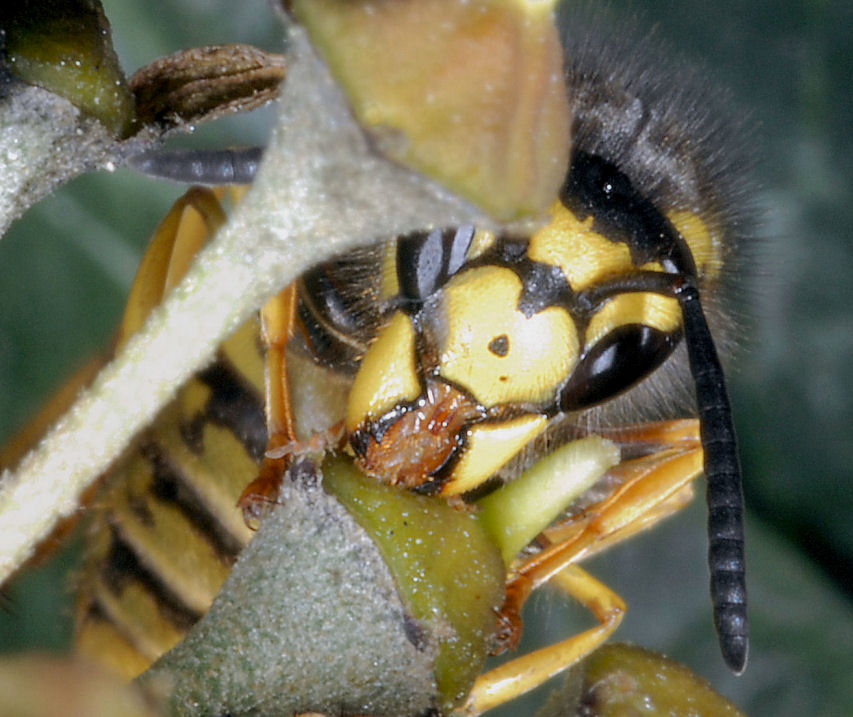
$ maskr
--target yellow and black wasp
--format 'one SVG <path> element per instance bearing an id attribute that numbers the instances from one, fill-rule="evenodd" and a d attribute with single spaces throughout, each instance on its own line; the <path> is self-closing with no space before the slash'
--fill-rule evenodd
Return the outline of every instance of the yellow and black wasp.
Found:
<path id="1" fill-rule="evenodd" d="M 748 650 L 740 477 L 731 413 L 716 345 L 729 346 L 732 330 L 725 294 L 737 280 L 739 256 L 749 237 L 749 207 L 743 205 L 747 155 L 736 125 L 723 117 L 716 98 L 686 74 L 656 66 L 651 48 L 605 34 L 595 23 L 567 31 L 566 80 L 574 119 L 572 157 L 548 224 L 531 235 L 495 233 L 472 226 L 430 228 L 322 263 L 280 294 L 221 347 L 217 362 L 189 382 L 98 497 L 78 618 L 80 648 L 134 676 L 175 643 L 205 611 L 250 534 L 240 510 L 273 492 L 291 456 L 319 437 L 323 448 L 351 452 L 359 469 L 381 481 L 467 505 L 529 467 L 539 455 L 591 434 L 611 438 L 621 449 L 621 462 L 585 503 L 546 531 L 534 553 L 512 569 L 502 610 L 507 646 L 518 640 L 520 608 L 531 591 L 594 550 L 627 537 L 683 504 L 692 480 L 704 469 L 708 482 L 711 595 L 724 659 L 735 672 L 744 670 Z M 192 189 L 161 227 L 139 273 L 121 332 L 125 337 L 139 324 L 150 296 L 167 291 L 206 235 L 224 221 L 220 192 Z M 217 167 L 234 167 L 228 152 L 194 178 L 216 182 Z M 325 385 L 322 397 L 301 395 L 305 382 Z M 590 603 L 609 594 L 595 589 Z M 169 160 L 168 170 L 187 176 Z"/>

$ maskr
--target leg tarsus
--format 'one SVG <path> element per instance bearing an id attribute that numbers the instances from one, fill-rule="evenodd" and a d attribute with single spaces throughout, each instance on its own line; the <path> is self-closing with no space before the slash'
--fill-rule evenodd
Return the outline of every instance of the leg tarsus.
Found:
<path id="1" fill-rule="evenodd" d="M 467 700 L 460 712 L 466 715 L 478 715 L 532 690 L 585 657 L 606 641 L 619 625 L 627 608 L 621 597 L 578 566 L 571 565 L 554 577 L 553 582 L 565 592 L 579 601 L 593 613 L 598 621 L 598 625 L 568 639 L 541 649 L 506 663 L 482 675 L 477 679 Z"/>
<path id="2" fill-rule="evenodd" d="M 288 462 L 283 458 L 274 459 L 264 458 L 257 477 L 244 489 L 236 505 L 242 512 L 244 521 L 250 529 L 257 530 L 264 510 L 264 506 L 277 501 L 283 478 Z"/>

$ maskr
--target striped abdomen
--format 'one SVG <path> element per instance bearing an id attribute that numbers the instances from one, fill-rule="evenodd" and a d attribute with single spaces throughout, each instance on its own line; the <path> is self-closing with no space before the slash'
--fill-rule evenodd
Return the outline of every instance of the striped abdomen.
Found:
<path id="1" fill-rule="evenodd" d="M 83 654 L 131 679 L 183 638 L 187 631 L 206 612 L 251 534 L 237 505 L 241 492 L 255 479 L 268 442 L 264 401 L 264 351 L 258 319 L 252 319 L 221 345 L 215 362 L 188 382 L 128 455 L 124 457 L 96 499 L 88 537 L 86 565 L 80 586 L 77 613 L 77 646 Z M 298 436 L 306 439 L 340 421 L 351 376 L 336 369 L 344 356 L 357 360 L 357 338 L 345 334 L 352 298 L 339 295 L 335 279 L 339 266 L 333 263 L 314 269 L 300 287 L 300 313 L 305 339 L 288 348 L 288 369 L 295 378 L 291 393 Z"/>
<path id="2" fill-rule="evenodd" d="M 141 673 L 154 660 L 177 643 L 209 607 L 238 554 L 251 535 L 235 505 L 242 490 L 254 477 L 267 443 L 263 401 L 264 368 L 257 321 L 253 319 L 222 345 L 216 362 L 185 385 L 174 402 L 167 407 L 106 484 L 97 499 L 88 539 L 87 563 L 81 583 L 77 619 L 77 641 L 80 652 L 129 678 Z"/>

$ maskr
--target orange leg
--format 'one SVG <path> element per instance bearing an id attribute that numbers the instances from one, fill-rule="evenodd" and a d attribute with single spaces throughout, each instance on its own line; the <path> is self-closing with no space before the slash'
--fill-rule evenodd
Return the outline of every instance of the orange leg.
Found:
<path id="1" fill-rule="evenodd" d="M 238 502 L 247 524 L 256 528 L 263 503 L 275 500 L 289 462 L 289 453 L 282 449 L 296 443 L 296 435 L 290 397 L 286 355 L 287 344 L 295 333 L 298 297 L 296 284 L 291 284 L 268 302 L 261 310 L 261 317 L 263 337 L 267 347 L 266 358 L 265 401 L 268 439 L 266 455 L 260 468 L 258 477 L 244 490 Z"/>
<path id="2" fill-rule="evenodd" d="M 277 448 L 296 439 L 291 406 L 286 359 L 286 345 L 294 335 L 298 300 L 296 284 L 291 284 L 262 308 L 261 313 L 263 338 L 267 346 L 266 399 L 266 415 L 270 449 Z"/>
<path id="3" fill-rule="evenodd" d="M 226 215 L 220 201 L 224 195 L 224 189 L 213 190 L 202 187 L 192 187 L 176 202 L 158 227 L 141 262 L 129 295 L 128 301 L 118 334 L 117 345 L 121 345 L 142 326 L 152 309 L 161 303 L 166 293 L 182 279 L 198 251 L 226 220 Z"/>
<path id="4" fill-rule="evenodd" d="M 608 639 L 618 626 L 626 612 L 626 605 L 620 596 L 578 566 L 570 565 L 552 578 L 555 584 L 590 610 L 599 621 L 598 625 L 568 639 L 538 650 L 506 663 L 478 677 L 465 704 L 459 711 L 466 715 L 479 715 L 537 687 L 545 681 L 583 658 Z"/>
<path id="5" fill-rule="evenodd" d="M 542 537 L 549 547 L 515 567 L 508 582 L 506 600 L 500 615 L 499 651 L 514 647 L 521 635 L 520 610 L 530 593 L 550 580 L 588 608 L 598 619 L 599 625 L 571 638 L 506 663 L 478 678 L 467 701 L 459 711 L 468 715 L 476 715 L 527 692 L 586 656 L 606 640 L 622 620 L 626 607 L 621 598 L 574 563 L 646 529 L 685 505 L 692 496 L 692 481 L 702 472 L 703 456 L 697 420 L 687 420 L 644 425 L 608 433 L 607 437 L 617 441 L 625 454 L 641 456 L 624 461 L 609 472 L 608 477 L 615 486 L 604 498 L 546 531 Z"/>
<path id="6" fill-rule="evenodd" d="M 623 497 L 630 487 L 648 475 L 666 467 L 668 476 L 677 478 L 684 470 L 682 486 L 658 502 L 638 501 L 634 512 L 635 518 L 629 522 L 624 532 L 616 530 L 607 535 L 600 535 L 595 543 L 589 545 L 583 557 L 587 558 L 649 527 L 686 506 L 692 500 L 694 493 L 692 480 L 697 474 L 694 470 L 701 458 L 698 422 L 695 418 L 648 424 L 606 432 L 605 436 L 621 444 L 624 453 L 648 453 L 642 457 L 625 460 L 608 473 L 609 481 L 613 488 L 607 497 L 584 511 L 548 528 L 539 539 L 547 545 L 573 540 L 601 513 L 618 500 L 629 501 L 636 496 Z M 672 464 L 677 458 L 681 462 Z"/>
<path id="7" fill-rule="evenodd" d="M 225 221 L 226 215 L 219 201 L 225 192 L 201 187 L 192 187 L 178 199 L 158 227 L 143 257 L 131 287 L 125 312 L 115 339 L 115 347 L 120 348 L 142 325 L 150 313 L 182 278 L 197 252 Z M 0 469 L 12 467 L 32 449 L 56 421 L 72 404 L 82 389 L 88 386 L 109 359 L 112 353 L 105 352 L 86 363 L 63 385 L 43 408 L 8 442 L 0 448 Z M 62 521 L 39 548 L 33 564 L 50 554 L 73 528 L 79 516 L 79 512 Z M 81 502 L 87 503 L 98 488 L 93 483 Z"/>
<path id="8" fill-rule="evenodd" d="M 621 541 L 652 525 L 684 504 L 691 483 L 703 470 L 703 453 L 698 434 L 698 421 L 679 421 L 628 428 L 608 437 L 616 438 L 625 452 L 651 445 L 659 450 L 654 454 L 623 462 L 614 470 L 621 482 L 607 497 L 583 511 L 580 517 L 571 518 L 564 524 L 551 531 L 550 540 L 564 532 L 565 538 L 545 549 L 516 568 L 507 588 L 507 599 L 502 609 L 503 633 L 507 635 L 506 648 L 514 647 L 520 636 L 520 609 L 530 593 L 568 566 L 605 547 Z"/>

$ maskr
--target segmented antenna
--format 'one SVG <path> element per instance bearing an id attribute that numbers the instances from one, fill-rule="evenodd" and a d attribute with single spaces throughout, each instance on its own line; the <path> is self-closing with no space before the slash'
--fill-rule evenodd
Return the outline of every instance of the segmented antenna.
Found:
<path id="1" fill-rule="evenodd" d="M 748 631 L 743 519 L 744 505 L 736 438 L 723 370 L 702 307 L 694 276 L 682 270 L 674 273 L 643 270 L 615 277 L 600 285 L 581 292 L 581 300 L 592 307 L 619 293 L 649 291 L 677 298 L 682 312 L 684 337 L 691 371 L 695 384 L 707 486 L 710 586 L 715 625 L 723 658 L 730 668 L 739 675 L 745 669 L 748 655 Z"/>
<path id="2" fill-rule="evenodd" d="M 689 282 L 676 292 L 683 314 L 683 325 L 690 366 L 696 388 L 707 489 L 710 585 L 715 625 L 724 661 L 736 674 L 742 673 L 747 664 L 749 639 L 748 631 L 743 522 L 744 507 L 739 460 L 731 409 L 722 369 L 709 328 L 702 309 L 697 288 Z"/>
<path id="3" fill-rule="evenodd" d="M 154 150 L 141 153 L 130 158 L 128 163 L 139 172 L 147 175 L 188 184 L 198 184 L 210 186 L 229 184 L 248 184 L 252 182 L 256 173 L 264 148 L 260 147 L 250 147 L 223 150 L 197 149 Z"/>

